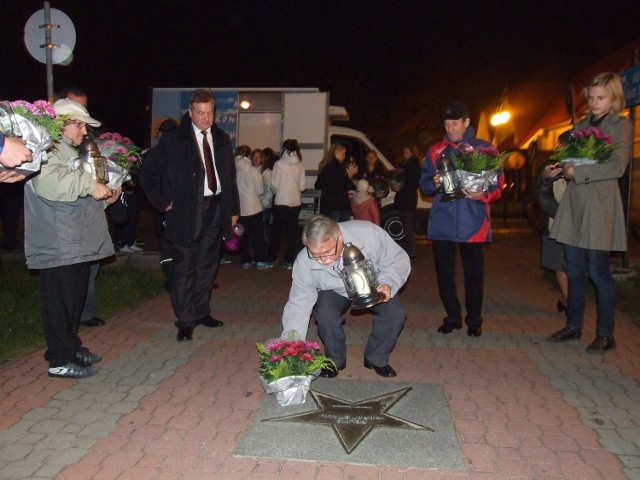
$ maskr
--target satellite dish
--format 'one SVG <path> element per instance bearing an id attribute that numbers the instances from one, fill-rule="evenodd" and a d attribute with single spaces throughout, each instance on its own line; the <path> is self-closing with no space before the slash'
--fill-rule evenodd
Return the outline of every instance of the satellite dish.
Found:
<path id="1" fill-rule="evenodd" d="M 51 44 L 55 45 L 52 49 L 52 64 L 65 63 L 72 55 L 76 40 L 76 35 L 75 28 L 70 18 L 63 12 L 53 7 L 50 11 L 51 23 L 53 26 L 51 29 Z M 28 20 L 25 26 L 24 40 L 27 49 L 32 56 L 41 63 L 46 63 L 45 16 L 43 8 L 34 13 Z"/>

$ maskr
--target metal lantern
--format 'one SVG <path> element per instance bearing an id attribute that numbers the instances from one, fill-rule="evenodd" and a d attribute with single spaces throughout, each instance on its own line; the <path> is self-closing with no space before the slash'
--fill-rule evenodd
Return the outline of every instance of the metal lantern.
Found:
<path id="1" fill-rule="evenodd" d="M 94 140 L 87 135 L 85 135 L 79 147 L 79 155 L 77 158 L 80 162 L 83 169 L 88 172 L 93 173 L 97 182 L 105 184 L 109 183 L 109 177 L 107 167 L 107 159 L 101 155 L 99 150 Z"/>
<path id="2" fill-rule="evenodd" d="M 444 192 L 440 200 L 444 202 L 449 201 L 454 201 L 461 198 L 464 198 L 465 196 L 460 187 L 460 177 L 451 159 L 446 156 L 443 153 L 438 159 L 436 166 L 438 172 L 442 179 L 442 187 Z"/>
<path id="3" fill-rule="evenodd" d="M 349 298 L 352 302 L 351 308 L 355 310 L 370 308 L 380 303 L 384 300 L 385 296 L 382 292 L 377 292 L 378 280 L 374 268 L 370 260 L 366 260 L 360 249 L 351 243 L 346 243 L 342 255 L 343 269 L 339 272 L 342 278 Z"/>

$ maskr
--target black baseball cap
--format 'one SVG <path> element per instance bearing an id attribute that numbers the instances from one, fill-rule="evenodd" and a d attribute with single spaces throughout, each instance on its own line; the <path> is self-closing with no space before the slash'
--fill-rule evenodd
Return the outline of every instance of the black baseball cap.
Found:
<path id="1" fill-rule="evenodd" d="M 467 108 L 464 104 L 455 102 L 448 105 L 444 110 L 442 114 L 443 120 L 452 120 L 465 119 L 469 117 L 469 112 Z"/>

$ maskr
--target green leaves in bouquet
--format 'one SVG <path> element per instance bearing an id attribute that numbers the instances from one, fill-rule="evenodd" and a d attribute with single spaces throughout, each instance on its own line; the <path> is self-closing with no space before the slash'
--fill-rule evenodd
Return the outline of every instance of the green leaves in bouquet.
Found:
<path id="1" fill-rule="evenodd" d="M 317 342 L 297 340 L 298 341 L 289 341 L 277 339 L 269 342 L 265 345 L 257 342 L 256 346 L 260 355 L 260 375 L 269 383 L 288 376 L 308 376 L 320 369 L 332 366 L 335 368 L 335 362 L 320 353 L 320 346 Z"/>
<path id="2" fill-rule="evenodd" d="M 463 170 L 472 173 L 481 173 L 482 171 L 495 170 L 501 167 L 503 162 L 511 153 L 505 152 L 500 153 L 496 147 L 492 145 L 480 147 L 476 150 L 472 148 L 465 150 L 460 150 L 453 154 L 451 158 L 457 170 Z"/>

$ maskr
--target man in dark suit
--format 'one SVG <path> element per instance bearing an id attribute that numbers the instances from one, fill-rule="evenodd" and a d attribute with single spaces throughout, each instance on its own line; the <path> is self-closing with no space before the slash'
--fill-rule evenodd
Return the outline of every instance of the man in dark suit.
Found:
<path id="1" fill-rule="evenodd" d="M 189 110 L 183 117 L 179 127 L 164 134 L 155 148 L 151 150 L 142 167 L 141 178 L 143 189 L 153 206 L 166 213 L 166 236 L 173 246 L 172 306 L 177 317 L 175 324 L 178 329 L 177 341 L 191 340 L 194 327 L 198 325 L 209 327 L 220 327 L 224 323 L 211 317 L 210 301 L 213 281 L 218 268 L 222 237 L 231 239 L 233 225 L 238 221 L 239 206 L 234 155 L 229 138 L 225 133 L 214 125 L 214 100 L 210 90 L 200 89 L 193 92 L 189 101 Z"/>

